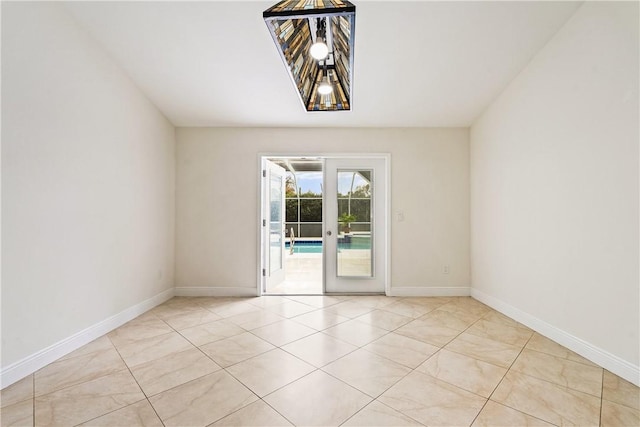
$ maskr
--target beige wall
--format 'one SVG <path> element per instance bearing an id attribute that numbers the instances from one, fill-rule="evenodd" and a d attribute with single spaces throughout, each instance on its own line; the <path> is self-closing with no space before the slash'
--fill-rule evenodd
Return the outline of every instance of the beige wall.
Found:
<path id="1" fill-rule="evenodd" d="M 257 285 L 257 216 L 259 199 L 258 178 L 258 153 L 302 154 L 374 152 L 391 154 L 391 211 L 404 211 L 405 222 L 398 222 L 394 216 L 391 222 L 391 284 L 393 288 L 418 288 L 417 292 L 427 292 L 426 288 L 461 288 L 467 292 L 470 285 L 469 258 L 469 212 L 468 129 L 246 129 L 178 128 L 177 132 L 176 227 L 176 289 L 188 287 L 231 287 L 255 290 Z M 442 274 L 443 264 L 450 265 L 450 275 Z"/>
<path id="2" fill-rule="evenodd" d="M 2 363 L 4 379 L 4 368 L 173 287 L 175 129 L 95 42 L 82 31 L 59 4 L 2 2 Z"/>
<path id="3" fill-rule="evenodd" d="M 472 268 L 474 289 L 535 318 L 548 325 L 547 332 L 556 331 L 578 346 L 582 342 L 605 367 L 620 368 L 618 373 L 638 382 L 640 313 L 639 296 L 638 75 L 638 3 L 587 2 L 579 10 L 471 128 L 471 168 Z"/>

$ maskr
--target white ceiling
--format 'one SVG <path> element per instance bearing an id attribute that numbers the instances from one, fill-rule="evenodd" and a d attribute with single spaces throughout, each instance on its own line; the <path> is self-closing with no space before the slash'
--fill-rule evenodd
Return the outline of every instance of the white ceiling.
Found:
<path id="1" fill-rule="evenodd" d="M 356 6 L 356 27 L 353 110 L 349 112 L 305 112 L 262 18 L 262 12 L 275 1 L 158 2 L 71 2 L 65 4 L 69 11 L 106 49 L 157 107 L 177 126 L 434 127 L 467 127 L 474 121 L 579 7 L 579 2 L 447 2 L 353 1 Z"/>

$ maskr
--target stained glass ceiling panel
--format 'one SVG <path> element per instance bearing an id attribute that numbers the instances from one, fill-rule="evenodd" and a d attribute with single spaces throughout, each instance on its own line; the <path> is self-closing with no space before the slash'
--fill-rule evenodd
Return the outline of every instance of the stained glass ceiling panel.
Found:
<path id="1" fill-rule="evenodd" d="M 264 11 L 263 17 L 299 96 L 302 104 L 306 111 L 340 111 L 351 110 L 352 98 L 354 30 L 355 24 L 355 6 L 346 0 L 285 0 Z M 318 40 L 325 41 L 329 52 L 324 59 L 316 59 L 311 54 L 311 48 Z M 330 93 L 323 93 L 322 86 L 331 86 Z"/>
<path id="2" fill-rule="evenodd" d="M 336 0 L 284 0 L 268 9 L 264 12 L 263 16 L 276 16 L 282 14 L 290 14 L 293 12 L 298 12 L 302 14 L 306 13 L 323 13 L 328 12 L 332 13 L 337 12 L 355 12 L 355 6 L 348 1 Z"/>

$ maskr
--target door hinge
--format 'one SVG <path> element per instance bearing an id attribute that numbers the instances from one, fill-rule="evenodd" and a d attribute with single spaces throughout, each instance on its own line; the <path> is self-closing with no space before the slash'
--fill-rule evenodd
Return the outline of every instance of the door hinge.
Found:
<path id="1" fill-rule="evenodd" d="M 262 275 L 263 277 L 266 276 L 266 270 L 264 267 L 262 270 Z"/>
<path id="2" fill-rule="evenodd" d="M 266 178 L 267 174 L 266 175 L 266 170 L 263 170 L 262 172 L 262 176 Z"/>
<path id="3" fill-rule="evenodd" d="M 262 226 L 265 227 L 266 225 L 266 219 L 263 219 L 262 222 Z"/>

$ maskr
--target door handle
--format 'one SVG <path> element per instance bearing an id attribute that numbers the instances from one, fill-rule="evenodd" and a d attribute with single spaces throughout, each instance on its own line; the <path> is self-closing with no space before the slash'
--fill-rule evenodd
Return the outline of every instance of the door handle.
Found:
<path id="1" fill-rule="evenodd" d="M 327 236 L 331 236 L 332 234 L 332 230 L 331 232 L 330 230 L 326 232 Z"/>

